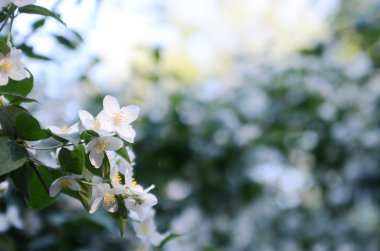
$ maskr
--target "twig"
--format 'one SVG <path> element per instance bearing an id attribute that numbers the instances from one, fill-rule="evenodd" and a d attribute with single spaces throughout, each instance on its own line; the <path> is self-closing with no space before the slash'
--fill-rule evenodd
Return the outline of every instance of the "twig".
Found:
<path id="1" fill-rule="evenodd" d="M 49 189 L 45 181 L 42 176 L 38 170 L 36 166 L 33 162 L 30 162 L 30 164 L 35 172 L 40 181 L 44 188 L 47 194 L 49 195 Z"/>

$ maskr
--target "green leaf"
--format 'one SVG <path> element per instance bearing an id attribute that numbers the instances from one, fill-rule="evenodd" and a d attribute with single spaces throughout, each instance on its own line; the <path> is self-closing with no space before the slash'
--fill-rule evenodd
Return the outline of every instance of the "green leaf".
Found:
<path id="1" fill-rule="evenodd" d="M 29 94 L 33 87 L 33 77 L 31 74 L 30 78 L 26 78 L 22 80 L 18 81 L 17 81 L 10 79 L 9 78 L 8 84 L 4 86 L 0 86 L 0 92 L 5 92 L 14 94 L 18 94 L 23 96 L 27 96 Z M 12 102 L 12 97 L 11 99 L 7 99 L 11 102 Z"/>
<path id="2" fill-rule="evenodd" d="M 35 5 L 29 5 L 19 8 L 19 11 L 20 13 L 33 14 L 52 17 L 61 23 L 65 26 L 67 25 L 61 20 L 61 19 L 58 15 L 51 11 L 43 7 Z"/>
<path id="3" fill-rule="evenodd" d="M 55 39 L 61 44 L 69 49 L 74 50 L 77 48 L 78 45 L 79 44 L 74 41 L 72 41 L 65 37 L 61 35 L 54 35 Z"/>
<path id="4" fill-rule="evenodd" d="M 102 172 L 102 177 L 108 179 L 110 176 L 110 163 L 108 158 L 106 154 L 104 154 L 104 158 L 101 166 L 100 167 L 100 168 Z"/>
<path id="5" fill-rule="evenodd" d="M 127 149 L 124 147 L 123 147 L 119 149 L 115 152 L 119 155 L 130 163 L 131 163 L 131 162 Z"/>
<path id="6" fill-rule="evenodd" d="M 82 132 L 80 136 L 80 139 L 84 140 L 87 143 L 93 139 L 95 137 L 99 137 L 99 134 L 94 131 L 90 130 L 86 130 Z"/>
<path id="7" fill-rule="evenodd" d="M 48 130 L 44 130 L 40 127 L 39 123 L 34 117 L 27 113 L 21 113 L 17 115 L 16 120 L 16 135 L 20 138 L 24 140 L 34 141 L 49 138 L 50 134 Z"/>
<path id="8" fill-rule="evenodd" d="M 47 19 L 44 18 L 40 19 L 33 23 L 32 26 L 33 30 L 37 30 L 38 29 L 44 25 L 46 20 Z"/>
<path id="9" fill-rule="evenodd" d="M 79 192 L 68 189 L 63 189 L 62 192 L 67 195 L 80 201 L 84 208 L 88 211 L 90 210 L 91 204 L 92 186 L 88 184 L 85 184 L 81 182 L 79 182 L 81 186 L 81 190 Z"/>
<path id="10" fill-rule="evenodd" d="M 37 102 L 38 104 L 38 101 L 34 99 L 28 98 L 22 95 L 13 93 L 5 92 L 1 92 L 0 90 L 0 95 L 5 95 L 8 100 L 10 99 L 12 100 L 11 104 L 19 104 L 23 102 Z"/>
<path id="11" fill-rule="evenodd" d="M 23 54 L 31 58 L 41 60 L 48 61 L 52 60 L 52 59 L 46 56 L 39 54 L 35 52 L 34 51 L 33 47 L 29 46 L 25 44 L 22 44 L 17 47 L 21 50 L 22 50 Z"/>
<path id="12" fill-rule="evenodd" d="M 29 198 L 27 198 L 26 197 L 28 206 L 32 208 L 33 209 L 38 210 L 46 207 L 53 203 L 56 199 L 56 197 L 51 197 L 45 189 L 43 185 L 36 172 L 34 170 L 33 172 L 30 187 L 30 194 Z M 47 185 L 48 185 L 49 188 L 53 180 L 51 175 L 47 170 L 47 169 L 40 167 L 36 168 Z"/>
<path id="13" fill-rule="evenodd" d="M 22 147 L 11 142 L 8 139 L 4 137 L 0 137 L 0 175 L 2 175 L 13 171 L 17 169 L 23 165 L 27 160 L 28 154 L 26 150 Z"/>
<path id="14" fill-rule="evenodd" d="M 13 183 L 16 187 L 23 195 L 25 198 L 29 198 L 30 194 L 30 188 L 31 178 L 33 173 L 33 169 L 32 168 L 28 162 L 25 162 L 23 166 L 10 173 L 10 177 L 11 177 Z"/>
<path id="15" fill-rule="evenodd" d="M 6 54 L 8 54 L 11 50 L 9 46 L 4 42 L 0 40 L 0 52 L 5 55 Z"/>
<path id="16" fill-rule="evenodd" d="M 13 105 L 8 105 L 6 106 L 0 106 L 0 124 L 2 128 L 3 132 L 4 135 L 9 137 L 12 138 L 16 138 L 16 125 L 15 127 L 16 121 L 16 117 L 21 113 L 27 113 L 28 111 L 23 108 L 19 106 Z"/>
<path id="17" fill-rule="evenodd" d="M 164 240 L 162 240 L 158 247 L 160 249 L 162 249 L 166 243 L 167 244 L 170 240 L 177 238 L 181 236 L 181 234 L 173 233 L 171 233 L 171 234 L 167 236 Z"/>
<path id="18" fill-rule="evenodd" d="M 58 158 L 60 163 L 63 170 L 68 172 L 78 174 L 82 174 L 82 170 L 84 165 L 84 149 L 79 148 L 79 147 L 71 151 L 66 148 L 63 148 L 60 150 Z"/>
<path id="19" fill-rule="evenodd" d="M 115 220 L 119 227 L 119 230 L 121 235 L 122 238 L 125 232 L 126 226 L 128 219 L 128 211 L 126 207 L 125 206 L 123 198 L 120 196 L 116 196 L 116 198 L 118 205 L 118 209 L 116 212 L 112 213 L 108 212 L 109 215 Z"/>

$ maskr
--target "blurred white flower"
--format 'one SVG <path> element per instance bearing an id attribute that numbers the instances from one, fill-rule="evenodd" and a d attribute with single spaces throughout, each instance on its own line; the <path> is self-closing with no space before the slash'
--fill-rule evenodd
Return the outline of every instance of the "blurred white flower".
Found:
<path id="1" fill-rule="evenodd" d="M 130 196 L 125 201 L 125 205 L 130 212 L 130 217 L 135 220 L 143 221 L 147 218 L 152 207 L 157 204 L 157 199 L 155 195 L 148 192 L 155 187 L 153 185 L 144 190 L 133 178 L 129 180 L 127 174 L 125 177 L 126 181 L 126 185 L 128 189 L 128 193 Z"/>
<path id="2" fill-rule="evenodd" d="M 59 135 L 65 135 L 77 133 L 79 132 L 79 123 L 76 123 L 71 126 L 65 126 L 60 128 L 55 126 L 47 126 L 48 129 L 53 133 Z"/>
<path id="3" fill-rule="evenodd" d="M 6 180 L 2 182 L 0 182 L 0 198 L 4 192 L 5 193 L 8 189 L 9 187 L 9 182 Z"/>
<path id="4" fill-rule="evenodd" d="M 24 226 L 24 224 L 19 215 L 19 211 L 17 207 L 13 205 L 9 205 L 7 209 L 5 214 L 1 213 L 0 216 L 0 233 L 7 231 L 11 226 L 13 226 L 19 229 L 22 229 Z"/>
<path id="5" fill-rule="evenodd" d="M 145 220 L 141 221 L 137 221 L 133 222 L 133 227 L 137 237 L 143 242 L 141 243 L 148 243 L 153 246 L 157 246 L 166 238 L 167 234 L 161 234 L 157 231 L 156 226 L 154 220 L 154 210 L 150 209 L 147 213 L 147 217 Z"/>

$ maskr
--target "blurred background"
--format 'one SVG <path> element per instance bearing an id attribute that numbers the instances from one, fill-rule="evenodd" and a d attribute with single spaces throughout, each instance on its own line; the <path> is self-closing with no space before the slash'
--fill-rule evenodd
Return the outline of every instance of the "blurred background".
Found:
<path id="1" fill-rule="evenodd" d="M 35 76 L 36 86 L 32 96 L 41 102 L 30 107 L 44 126 L 72 124 L 78 120 L 78 110 L 87 109 L 94 114 L 102 110 L 102 98 L 108 94 L 116 96 L 122 104 L 137 104 L 143 111 L 134 126 L 138 134 L 133 149 L 136 153 L 135 168 L 137 179 L 146 186 L 155 184 L 154 192 L 159 200 L 156 210 L 157 223 L 162 233 L 169 230 L 183 235 L 167 244 L 165 251 L 303 251 L 376 251 L 380 250 L 380 84 L 380 0 L 239 0 L 109 0 L 41 1 L 36 3 L 55 10 L 67 24 L 67 29 L 53 20 L 19 16 L 15 23 L 15 42 L 27 55 L 23 61 Z M 75 201 L 63 197 L 49 208 L 35 212 L 27 209 L 21 197 L 12 188 L 0 198 L 0 250 L 134 250 L 134 233 L 120 239 L 116 224 L 104 213 L 89 215 Z"/>

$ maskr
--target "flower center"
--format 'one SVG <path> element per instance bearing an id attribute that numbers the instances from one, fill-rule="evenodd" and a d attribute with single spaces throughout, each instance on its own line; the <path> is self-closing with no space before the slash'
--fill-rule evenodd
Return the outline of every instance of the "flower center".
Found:
<path id="1" fill-rule="evenodd" d="M 141 231 L 143 235 L 148 236 L 150 232 L 150 229 L 148 225 L 144 224 L 143 224 L 141 228 Z"/>
<path id="2" fill-rule="evenodd" d="M 0 64 L 0 71 L 4 73 L 9 73 L 13 67 L 13 63 L 9 60 L 8 59 L 4 59 Z"/>
<path id="3" fill-rule="evenodd" d="M 105 195 L 103 199 L 104 205 L 108 207 L 112 205 L 116 202 L 116 199 L 114 195 L 113 195 L 107 194 L 109 195 Z"/>
<path id="4" fill-rule="evenodd" d="M 131 185 L 133 188 L 139 187 L 138 186 L 138 184 L 136 180 L 134 179 L 136 178 L 132 178 Z"/>
<path id="5" fill-rule="evenodd" d="M 67 134 L 69 131 L 69 127 L 67 126 L 65 126 L 61 128 L 60 131 L 62 134 Z"/>
<path id="6" fill-rule="evenodd" d="M 115 175 L 114 179 L 113 179 L 115 183 L 121 184 L 122 178 L 121 180 L 121 176 L 119 173 Z"/>
<path id="7" fill-rule="evenodd" d="M 95 118 L 94 121 L 94 128 L 95 130 L 99 130 L 100 128 L 100 122 L 98 118 Z"/>
<path id="8" fill-rule="evenodd" d="M 71 186 L 71 181 L 66 179 L 62 181 L 61 185 L 60 185 L 62 189 L 69 188 L 70 184 Z"/>
<path id="9" fill-rule="evenodd" d="M 98 154 L 105 151 L 105 149 L 106 151 L 109 145 L 109 143 L 105 141 L 99 141 L 99 142 L 96 147 L 96 153 L 98 153 Z"/>
<path id="10" fill-rule="evenodd" d="M 116 126 L 120 126 L 124 119 L 123 115 L 119 112 L 115 112 L 117 113 L 113 113 L 113 119 L 114 123 Z"/>

